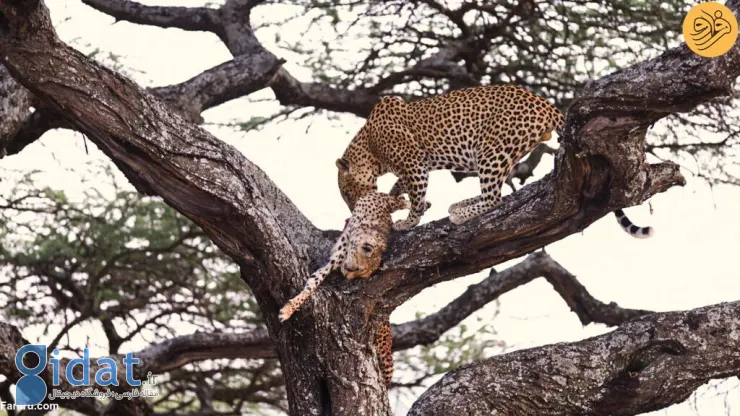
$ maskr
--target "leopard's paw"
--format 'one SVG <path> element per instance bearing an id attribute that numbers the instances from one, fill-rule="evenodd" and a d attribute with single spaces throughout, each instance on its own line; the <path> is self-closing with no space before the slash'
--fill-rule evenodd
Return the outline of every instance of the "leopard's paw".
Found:
<path id="1" fill-rule="evenodd" d="M 393 225 L 393 229 L 396 231 L 400 231 L 407 230 L 415 226 L 419 223 L 419 219 L 408 219 L 407 217 L 407 219 L 395 221 Z"/>
<path id="2" fill-rule="evenodd" d="M 457 209 L 452 211 L 449 216 L 450 222 L 451 222 L 456 225 L 460 225 L 464 223 L 470 219 L 465 214 L 464 210 L 460 209 Z"/>
<path id="3" fill-rule="evenodd" d="M 286 304 L 280 311 L 278 317 L 281 322 L 283 322 L 290 318 L 295 311 L 295 309 L 290 304 Z"/>

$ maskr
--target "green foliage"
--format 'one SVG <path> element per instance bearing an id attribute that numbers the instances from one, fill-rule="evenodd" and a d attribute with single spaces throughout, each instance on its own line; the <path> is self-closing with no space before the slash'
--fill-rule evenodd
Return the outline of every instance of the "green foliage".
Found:
<path id="1" fill-rule="evenodd" d="M 248 289 L 239 277 L 237 266 L 214 246 L 201 230 L 174 210 L 155 198 L 144 198 L 132 190 L 120 188 L 114 181 L 110 169 L 99 169 L 94 172 L 97 187 L 88 187 L 82 197 L 72 199 L 62 191 L 46 188 L 34 189 L 34 179 L 38 172 L 19 175 L 15 183 L 0 194 L 0 266 L 6 271 L 0 277 L 0 309 L 6 317 L 21 326 L 50 324 L 49 316 L 60 325 L 74 317 L 83 321 L 110 320 L 134 331 L 125 335 L 130 337 L 145 329 L 165 334 L 164 322 L 173 317 L 198 328 L 207 329 L 253 327 L 261 322 L 257 307 Z M 142 328 L 134 322 L 154 319 Z"/>
<path id="2" fill-rule="evenodd" d="M 83 195 L 69 195 L 61 190 L 38 186 L 37 181 L 42 172 L 3 172 L 0 184 L 0 317 L 26 330 L 43 329 L 43 339 L 63 351 L 87 346 L 107 349 L 111 354 L 132 350 L 122 345 L 128 341 L 155 343 L 196 330 L 242 332 L 265 326 L 256 301 L 240 277 L 238 269 L 207 237 L 201 229 L 156 198 L 143 197 L 127 186 L 121 186 L 114 177 L 111 164 L 104 168 L 93 168 L 84 178 Z M 221 359 L 197 362 L 160 376 L 156 387 L 165 398 L 150 403 L 159 412 L 201 409 L 193 386 L 209 385 L 221 395 L 213 398 L 214 407 L 227 413 L 247 407 L 254 408 L 251 414 L 262 414 L 267 406 L 282 408 L 285 398 L 280 370 L 275 360 L 244 360 Z"/>

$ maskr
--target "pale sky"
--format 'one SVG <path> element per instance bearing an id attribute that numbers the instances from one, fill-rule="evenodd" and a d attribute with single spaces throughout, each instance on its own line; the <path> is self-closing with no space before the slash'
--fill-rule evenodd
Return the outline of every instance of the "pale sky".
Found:
<path id="1" fill-rule="evenodd" d="M 740 221 L 736 218 L 740 189 L 718 186 L 711 188 L 684 170 L 688 184 L 652 198 L 653 216 L 646 205 L 625 210 L 635 224 L 655 227 L 655 236 L 645 240 L 634 239 L 623 232 L 610 214 L 584 231 L 547 247 L 547 252 L 577 277 L 593 296 L 606 303 L 614 301 L 623 307 L 663 311 L 689 309 L 725 301 L 736 301 L 740 292 L 740 276 L 735 263 L 740 240 Z M 245 134 L 207 124 L 207 130 L 240 150 L 246 157 L 263 169 L 318 228 L 340 229 L 349 213 L 337 191 L 335 161 L 365 120 L 342 114 L 336 121 L 318 117 L 270 126 L 262 131 Z M 76 39 L 77 47 L 87 53 L 96 48 L 122 56 L 121 61 L 136 81 L 148 87 L 178 83 L 232 57 L 215 35 L 134 25 L 122 21 L 112 26 L 113 19 L 73 0 L 46 0 L 61 38 L 66 41 Z M 574 341 L 609 331 L 604 325 L 583 326 L 545 279 L 539 279 L 500 297 L 500 314 L 492 321 L 487 319 L 497 308 L 493 303 L 465 321 L 472 328 L 491 322 L 509 351 L 557 342 Z M 107 159 L 89 142 L 90 154 L 86 156 L 81 136 L 68 131 L 50 132 L 19 155 L 2 159 L 0 168 L 45 169 L 43 183 L 79 196 L 79 179 L 67 169 L 87 160 Z M 717 386 L 702 389 L 687 402 L 651 414 L 672 416 L 740 414 L 740 397 L 737 377 Z M 393 313 L 392 322 L 399 323 L 414 319 L 416 312 L 432 313 L 488 274 L 484 272 L 437 285 L 419 294 Z M 447 172 L 433 172 L 427 197 L 433 204 L 421 223 L 443 218 L 449 205 L 480 192 L 475 178 L 456 183 Z M 276 104 L 250 104 L 250 99 L 239 99 L 203 113 L 209 124 L 245 120 L 277 108 Z M 260 34 L 260 39 L 275 53 L 290 60 L 285 67 L 298 78 L 307 82 L 307 71 L 273 46 L 269 32 Z M 414 398 L 391 396 L 391 403 L 397 415 L 405 415 Z M 552 158 L 546 155 L 536 172 L 538 178 L 552 169 Z M 124 345 L 123 351 L 136 351 L 147 344 L 134 342 Z M 145 4 L 189 5 L 189 1 L 159 1 Z M 273 98 L 272 91 L 262 90 L 251 98 Z M 383 177 L 380 190 L 389 190 L 393 178 Z M 23 335 L 33 341 L 46 341 L 27 330 Z M 259 7 L 253 15 L 256 22 L 260 19 Z M 496 267 L 501 271 L 516 260 Z"/>

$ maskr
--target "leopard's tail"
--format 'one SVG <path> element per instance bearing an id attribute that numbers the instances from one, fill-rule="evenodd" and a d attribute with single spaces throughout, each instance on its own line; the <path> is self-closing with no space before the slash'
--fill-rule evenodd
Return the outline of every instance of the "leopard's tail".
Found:
<path id="1" fill-rule="evenodd" d="M 627 233 L 636 238 L 648 238 L 654 235 L 654 229 L 651 227 L 642 227 L 634 225 L 626 215 L 621 208 L 613 212 L 614 213 L 620 225 Z"/>

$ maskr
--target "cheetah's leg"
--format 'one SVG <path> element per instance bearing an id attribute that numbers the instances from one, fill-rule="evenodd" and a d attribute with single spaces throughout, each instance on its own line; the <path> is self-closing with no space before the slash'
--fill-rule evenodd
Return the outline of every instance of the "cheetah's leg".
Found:
<path id="1" fill-rule="evenodd" d="M 392 338 L 391 326 L 388 315 L 387 317 L 386 315 L 376 330 L 374 342 L 374 346 L 379 363 L 379 366 L 387 387 L 391 384 L 393 373 Z"/>
<path id="2" fill-rule="evenodd" d="M 466 202 L 479 198 L 474 202 L 452 210 L 450 217 L 451 222 L 458 225 L 488 212 L 500 205 L 501 201 L 501 191 L 503 184 L 512 165 L 509 155 L 504 155 L 498 154 L 491 148 L 489 148 L 479 156 L 479 174 L 481 191 L 481 195 L 475 198 L 471 198 L 461 202 Z"/>
<path id="3" fill-rule="evenodd" d="M 332 249 L 332 253 L 329 262 L 311 275 L 304 286 L 303 290 L 297 295 L 288 301 L 281 309 L 279 315 L 279 319 L 281 322 L 290 318 L 313 293 L 328 275 L 339 267 L 344 260 L 346 255 L 346 248 L 348 240 L 347 233 L 342 233 L 339 239 Z"/>
<path id="4" fill-rule="evenodd" d="M 412 207 L 407 218 L 403 220 L 396 221 L 393 225 L 393 230 L 407 230 L 417 225 L 420 221 L 420 219 L 428 207 L 424 198 L 427 190 L 429 173 L 424 167 L 417 167 L 412 172 L 414 173 L 403 175 L 404 187 L 408 192 Z"/>

